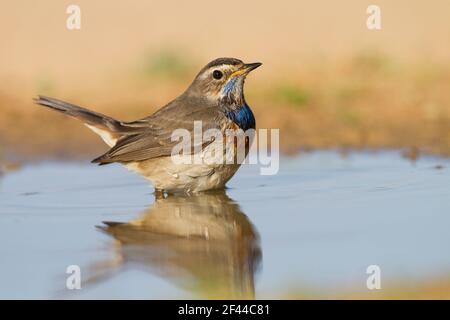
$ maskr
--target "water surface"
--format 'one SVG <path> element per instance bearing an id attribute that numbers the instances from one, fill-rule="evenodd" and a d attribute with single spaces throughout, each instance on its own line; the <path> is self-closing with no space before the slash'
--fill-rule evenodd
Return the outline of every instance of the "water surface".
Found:
<path id="1" fill-rule="evenodd" d="M 366 291 L 367 266 L 375 264 L 381 267 L 383 289 L 400 281 L 416 283 L 450 274 L 450 187 L 450 163 L 446 160 L 428 157 L 411 164 L 396 152 L 356 153 L 344 157 L 334 152 L 315 152 L 282 159 L 279 175 L 261 176 L 256 166 L 244 166 L 230 182 L 228 191 L 189 197 L 171 197 L 155 199 L 152 189 L 145 180 L 117 165 L 99 167 L 85 163 L 45 163 L 28 166 L 0 177 L 0 298 L 206 298 L 217 297 L 272 298 L 289 296 L 291 292 L 332 297 L 343 290 Z M 82 290 L 66 290 L 66 268 L 70 265 L 81 266 Z"/>

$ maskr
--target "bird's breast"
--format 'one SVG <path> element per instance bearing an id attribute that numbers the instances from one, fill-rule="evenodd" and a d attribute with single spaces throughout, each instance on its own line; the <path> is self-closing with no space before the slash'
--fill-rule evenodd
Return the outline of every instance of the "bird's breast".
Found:
<path id="1" fill-rule="evenodd" d="M 256 125 L 256 123 L 254 115 L 252 111 L 248 105 L 244 104 L 243 106 L 229 110 L 228 109 L 225 113 L 226 117 L 235 123 L 239 128 L 243 130 L 254 129 Z"/>

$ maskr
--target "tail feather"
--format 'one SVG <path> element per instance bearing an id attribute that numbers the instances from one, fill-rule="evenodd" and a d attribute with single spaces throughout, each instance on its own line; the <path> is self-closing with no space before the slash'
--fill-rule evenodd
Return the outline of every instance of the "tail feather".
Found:
<path id="1" fill-rule="evenodd" d="M 33 100 L 38 104 L 72 116 L 81 120 L 87 124 L 95 127 L 99 129 L 106 130 L 114 132 L 121 132 L 121 122 L 107 116 L 72 104 L 56 99 L 44 96 L 39 96 Z"/>
<path id="2" fill-rule="evenodd" d="M 35 103 L 52 109 L 71 116 L 83 121 L 86 126 L 100 136 L 105 142 L 105 143 L 111 147 L 115 146 L 117 141 L 122 138 L 128 136 L 133 135 L 146 129 L 145 123 L 136 122 L 128 123 L 119 121 L 105 115 L 56 99 L 44 96 L 39 96 L 34 99 Z M 100 162 L 101 156 L 93 160 L 93 162 L 101 164 L 106 164 L 110 162 Z"/>

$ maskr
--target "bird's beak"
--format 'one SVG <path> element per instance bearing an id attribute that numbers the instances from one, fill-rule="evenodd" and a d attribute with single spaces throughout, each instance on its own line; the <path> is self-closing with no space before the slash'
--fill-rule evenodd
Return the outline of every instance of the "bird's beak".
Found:
<path id="1" fill-rule="evenodd" d="M 243 68 L 245 69 L 247 73 L 248 73 L 253 70 L 257 68 L 263 64 L 259 62 L 254 63 L 244 64 Z"/>
<path id="2" fill-rule="evenodd" d="M 263 64 L 258 62 L 257 63 L 253 63 L 245 64 L 239 69 L 232 74 L 233 77 L 244 75 L 246 75 L 251 71 L 257 68 Z"/>

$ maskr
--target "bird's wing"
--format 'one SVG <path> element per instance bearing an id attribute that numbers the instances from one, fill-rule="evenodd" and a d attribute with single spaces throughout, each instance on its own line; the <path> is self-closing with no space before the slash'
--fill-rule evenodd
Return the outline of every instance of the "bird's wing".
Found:
<path id="1" fill-rule="evenodd" d="M 184 143 L 189 143 L 193 147 L 194 141 L 202 141 L 197 132 L 194 132 L 194 121 L 201 121 L 202 133 L 209 129 L 214 128 L 220 129 L 220 120 L 222 114 L 216 106 L 211 106 L 205 105 L 203 101 L 182 102 L 175 100 L 175 101 L 149 117 L 137 121 L 124 124 L 124 125 L 135 128 L 140 128 L 139 132 L 130 135 L 126 135 L 117 141 L 116 145 L 103 155 L 93 160 L 92 162 L 102 164 L 106 164 L 114 162 L 126 162 L 141 161 L 154 158 L 171 155 L 174 146 L 180 143 L 180 141 L 172 141 L 172 133 L 177 129 L 186 129 L 190 134 L 190 141 Z M 205 143 L 201 142 L 201 146 L 203 147 L 211 142 L 211 141 Z"/>

